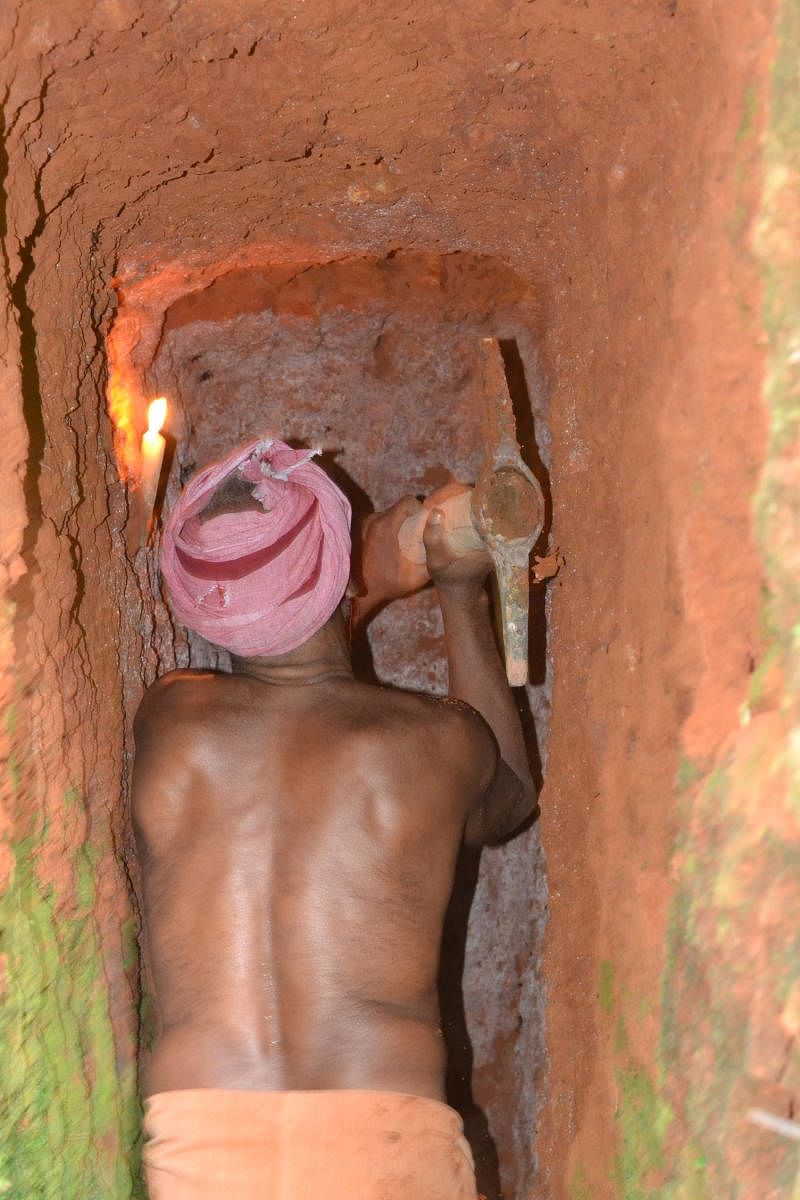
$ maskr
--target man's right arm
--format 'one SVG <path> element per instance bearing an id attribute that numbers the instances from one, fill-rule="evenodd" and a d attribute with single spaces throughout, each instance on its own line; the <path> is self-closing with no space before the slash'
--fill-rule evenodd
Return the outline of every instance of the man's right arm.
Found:
<path id="1" fill-rule="evenodd" d="M 451 697 L 464 701 L 481 715 L 494 736 L 496 746 L 487 748 L 490 776 L 480 802 L 468 816 L 465 836 L 469 845 L 497 842 L 513 833 L 535 810 L 536 798 L 519 716 L 494 638 L 485 583 L 492 565 L 488 552 L 478 551 L 454 556 L 448 547 L 440 513 L 434 510 L 427 524 L 424 537 L 429 571 L 437 590 L 443 617 L 449 672 L 449 693 Z"/>

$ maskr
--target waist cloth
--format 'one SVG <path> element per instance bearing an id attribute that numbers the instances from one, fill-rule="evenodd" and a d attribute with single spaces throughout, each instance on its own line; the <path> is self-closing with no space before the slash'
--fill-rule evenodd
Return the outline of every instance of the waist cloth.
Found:
<path id="1" fill-rule="evenodd" d="M 399 1093 L 359 1090 L 279 1091 L 188 1089 L 155 1094 L 145 1101 L 144 1132 L 144 1162 L 150 1200 L 478 1200 L 473 1162 L 459 1114 L 441 1101 Z"/>

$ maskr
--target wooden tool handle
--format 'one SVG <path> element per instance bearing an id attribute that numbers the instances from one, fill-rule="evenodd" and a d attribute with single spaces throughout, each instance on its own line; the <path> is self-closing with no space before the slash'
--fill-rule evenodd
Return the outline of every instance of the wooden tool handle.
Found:
<path id="1" fill-rule="evenodd" d="M 528 682 L 529 570 L 527 554 L 516 560 L 494 552 L 494 559 L 500 605 L 506 673 L 509 685 L 513 687 L 523 686 Z"/>

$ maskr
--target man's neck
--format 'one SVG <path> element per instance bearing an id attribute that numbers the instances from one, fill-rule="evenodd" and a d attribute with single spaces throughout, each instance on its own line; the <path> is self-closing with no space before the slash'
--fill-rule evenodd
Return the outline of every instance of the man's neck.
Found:
<path id="1" fill-rule="evenodd" d="M 335 680 L 352 681 L 354 677 L 345 622 L 339 610 L 316 634 L 299 647 L 282 655 L 267 657 L 232 658 L 232 669 L 235 674 L 244 674 L 273 685 L 304 686 Z"/>

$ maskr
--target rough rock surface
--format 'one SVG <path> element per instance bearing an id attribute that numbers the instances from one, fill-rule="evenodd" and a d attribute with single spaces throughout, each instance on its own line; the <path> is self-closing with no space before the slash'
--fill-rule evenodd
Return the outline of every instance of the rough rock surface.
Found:
<path id="1" fill-rule="evenodd" d="M 124 528 L 145 395 L 163 376 L 198 399 L 175 349 L 201 335 L 193 298 L 233 271 L 247 276 L 343 261 L 465 254 L 519 280 L 535 402 L 549 429 L 555 537 L 568 563 L 551 590 L 552 706 L 541 827 L 551 900 L 544 956 L 547 1072 L 533 1079 L 540 993 L 515 921 L 538 902 L 535 836 L 493 859 L 475 900 L 483 922 L 469 1000 L 476 1057 L 475 1096 L 488 1115 L 506 1198 L 781 1197 L 790 1189 L 797 1158 L 791 1145 L 746 1123 L 750 1104 L 791 1116 L 797 1094 L 797 818 L 790 792 L 797 670 L 797 454 L 797 207 L 797 115 L 789 101 L 800 42 L 795 0 L 546 0 L 460 4 L 444 12 L 424 3 L 284 3 L 113 0 L 11 1 L 0 18 L 4 105 L 2 346 L 9 484 L 2 517 L 2 563 L 8 586 L 4 639 L 14 703 L 4 823 L 4 1030 L 10 1040 L 10 1125 L 0 1183 L 11 1197 L 127 1197 L 136 1193 L 134 1072 L 139 987 L 125 859 L 130 720 L 143 687 L 188 650 L 168 621 L 149 556 L 126 554 Z M 268 334 L 274 306 L 261 294 L 235 324 Z M 536 1098 L 543 1098 L 536 1164 L 531 1154 Z M 414 356 L 434 377 L 439 367 L 417 343 Z M 760 551 L 756 550 L 751 503 L 758 488 Z M 389 338 L 384 368 L 398 369 Z"/>

